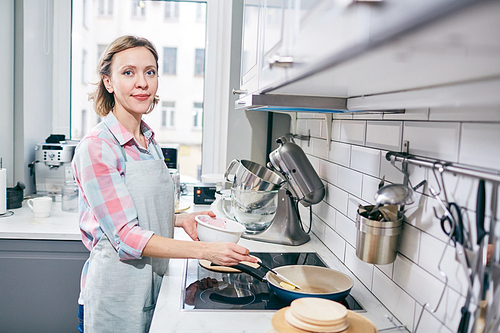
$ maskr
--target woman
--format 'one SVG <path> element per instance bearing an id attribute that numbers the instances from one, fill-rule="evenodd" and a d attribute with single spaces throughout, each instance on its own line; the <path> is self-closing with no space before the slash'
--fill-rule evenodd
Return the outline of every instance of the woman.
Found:
<path id="1" fill-rule="evenodd" d="M 156 94 L 158 86 L 158 56 L 155 47 L 147 39 L 124 35 L 111 43 L 101 57 L 98 68 L 100 78 L 96 90 L 91 96 L 97 115 L 106 118 L 82 139 L 75 151 L 73 166 L 80 191 L 80 227 L 84 244 L 91 252 L 82 273 L 79 316 L 83 322 L 84 332 L 146 332 L 149 328 L 162 278 L 166 271 L 169 258 L 192 258 L 205 259 L 221 265 L 231 265 L 243 261 L 257 262 L 255 258 L 249 256 L 249 250 L 234 243 L 208 243 L 197 241 L 195 215 L 204 214 L 215 215 L 209 211 L 179 215 L 174 214 L 174 193 L 172 180 L 163 160 L 161 149 L 155 141 L 153 131 L 142 120 L 142 116 L 152 111 L 158 100 Z M 195 242 L 172 239 L 174 226 L 182 227 Z"/>

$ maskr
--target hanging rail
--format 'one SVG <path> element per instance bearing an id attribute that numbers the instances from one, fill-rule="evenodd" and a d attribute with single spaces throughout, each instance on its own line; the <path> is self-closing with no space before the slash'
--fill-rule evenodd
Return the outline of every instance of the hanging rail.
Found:
<path id="1" fill-rule="evenodd" d="M 401 162 L 433 169 L 441 169 L 455 174 L 459 174 L 473 177 L 495 182 L 500 182 L 500 170 L 489 169 L 463 165 L 456 163 L 448 162 L 422 157 L 418 157 L 410 154 L 398 152 L 391 152 L 386 153 L 386 159 L 389 161 Z"/>

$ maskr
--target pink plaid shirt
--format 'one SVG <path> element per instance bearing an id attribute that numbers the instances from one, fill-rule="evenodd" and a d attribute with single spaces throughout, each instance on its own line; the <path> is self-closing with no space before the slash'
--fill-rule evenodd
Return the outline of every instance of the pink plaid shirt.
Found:
<path id="1" fill-rule="evenodd" d="M 141 258 L 143 249 L 153 234 L 152 231 L 142 229 L 138 224 L 137 212 L 129 192 L 124 182 L 125 173 L 125 161 L 121 150 L 117 142 L 124 147 L 128 161 L 163 159 L 156 151 L 153 140 L 154 134 L 150 127 L 143 121 L 141 125 L 141 130 L 146 139 L 148 149 L 142 148 L 134 138 L 116 118 L 111 111 L 108 116 L 80 141 L 76 149 L 72 163 L 76 180 L 80 188 L 79 205 L 79 224 L 83 243 L 90 251 L 95 246 L 102 236 L 106 235 L 122 260 L 137 259 Z M 83 269 L 82 280 L 82 287 L 84 286 L 88 265 L 88 261 Z"/>

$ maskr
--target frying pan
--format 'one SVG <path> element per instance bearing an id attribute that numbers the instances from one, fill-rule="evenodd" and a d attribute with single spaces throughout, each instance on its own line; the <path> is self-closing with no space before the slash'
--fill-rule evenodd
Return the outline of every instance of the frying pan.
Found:
<path id="1" fill-rule="evenodd" d="M 246 273 L 263 282 L 267 282 L 269 288 L 277 297 L 285 301 L 290 302 L 298 298 L 307 297 L 317 297 L 342 302 L 349 294 L 353 286 L 353 280 L 348 276 L 338 271 L 329 268 L 307 265 L 287 265 L 274 268 L 275 271 L 285 276 L 298 285 L 302 289 L 288 290 L 280 286 L 281 279 L 268 270 L 264 272 L 244 264 L 240 263 L 238 265 L 232 266 Z"/>

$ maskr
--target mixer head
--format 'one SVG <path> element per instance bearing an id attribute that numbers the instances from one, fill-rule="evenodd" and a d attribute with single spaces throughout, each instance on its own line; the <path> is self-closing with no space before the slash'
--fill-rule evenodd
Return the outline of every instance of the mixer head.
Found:
<path id="1" fill-rule="evenodd" d="M 301 203 L 305 207 L 318 203 L 325 197 L 325 189 L 324 185 L 303 151 L 298 145 L 293 142 L 288 140 L 284 135 L 275 141 L 281 146 L 269 154 L 270 160 L 267 166 L 281 173 L 286 179 L 292 193 Z"/>

